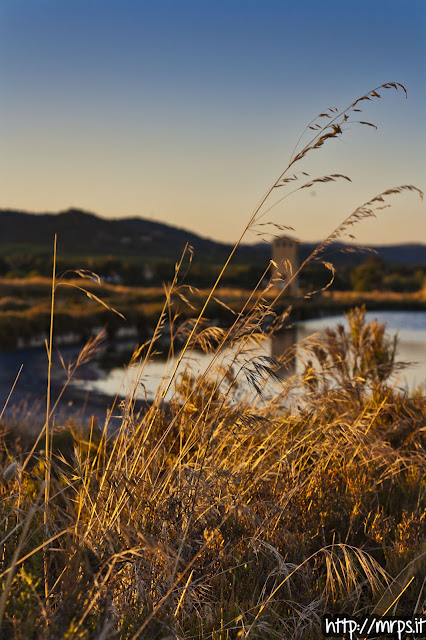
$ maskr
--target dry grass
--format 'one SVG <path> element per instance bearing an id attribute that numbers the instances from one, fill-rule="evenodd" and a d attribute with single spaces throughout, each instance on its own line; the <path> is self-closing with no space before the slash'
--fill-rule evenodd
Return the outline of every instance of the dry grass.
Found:
<path id="1" fill-rule="evenodd" d="M 117 433 L 93 425 L 88 434 L 73 426 L 61 445 L 52 446 L 55 429 L 50 417 L 54 399 L 48 400 L 44 450 L 21 451 L 10 433 L 1 440 L 1 571 L 0 619 L 5 638 L 124 638 L 224 640 L 234 638 L 319 638 L 322 612 L 356 614 L 391 609 L 400 614 L 424 613 L 425 525 L 425 404 L 421 395 L 402 395 L 393 388 L 394 346 L 379 323 L 365 324 L 363 309 L 351 313 L 349 332 L 342 327 L 328 333 L 323 343 L 306 343 L 304 374 L 281 378 L 280 368 L 292 358 L 288 352 L 279 359 L 253 357 L 249 349 L 281 328 L 291 310 L 279 315 L 275 309 L 282 293 L 270 288 L 267 296 L 259 285 L 242 304 L 229 329 L 207 326 L 204 317 L 209 304 L 217 297 L 222 275 L 233 253 L 194 318 L 173 331 L 179 317 L 175 296 L 188 305 L 188 287 L 181 281 L 181 260 L 167 294 L 151 341 L 135 350 L 133 361 L 139 363 L 139 379 L 165 330 L 171 335 L 170 357 L 174 356 L 179 339 L 183 345 L 177 363 L 199 346 L 216 350 L 212 364 L 196 379 L 189 368 L 178 377 L 176 364 L 160 385 L 155 400 L 146 412 L 138 415 L 135 406 L 138 384 L 115 412 L 122 411 L 121 425 Z M 362 97 L 341 113 L 330 110 L 309 125 L 314 137 L 297 152 L 252 215 L 244 232 L 258 223 L 270 194 L 299 180 L 288 169 L 330 139 L 340 135 L 362 100 L 377 98 L 379 90 L 402 87 L 389 82 Z M 374 215 L 376 207 L 396 190 L 390 190 L 359 208 L 339 228 L 337 236 L 361 219 Z M 335 231 L 313 252 L 314 260 L 336 235 Z M 82 362 L 97 346 L 91 342 L 81 356 Z M 233 361 L 225 363 L 223 356 L 232 345 Z M 168 391 L 173 390 L 172 401 L 163 402 Z M 321 183 L 338 178 L 334 175 L 320 178 Z"/>

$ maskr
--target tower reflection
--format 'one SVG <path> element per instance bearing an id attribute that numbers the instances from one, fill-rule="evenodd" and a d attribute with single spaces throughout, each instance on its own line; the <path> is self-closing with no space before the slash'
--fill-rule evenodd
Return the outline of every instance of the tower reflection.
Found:
<path id="1" fill-rule="evenodd" d="M 276 372 L 282 377 L 286 377 L 295 373 L 297 360 L 297 331 L 296 327 L 289 327 L 278 332 L 271 337 L 271 356 L 280 361 L 281 365 Z"/>

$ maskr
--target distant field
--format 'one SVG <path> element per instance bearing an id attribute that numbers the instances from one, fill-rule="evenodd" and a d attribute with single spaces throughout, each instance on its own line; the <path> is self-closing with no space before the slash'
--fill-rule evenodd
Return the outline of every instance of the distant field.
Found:
<path id="1" fill-rule="evenodd" d="M 80 336 L 83 341 L 93 332 L 106 325 L 111 337 L 122 327 L 136 327 L 141 339 L 146 339 L 157 321 L 163 305 L 165 293 L 164 287 L 129 287 L 104 283 L 100 285 L 88 280 L 74 279 L 67 280 L 65 286 L 59 286 L 56 293 L 56 309 L 55 334 L 59 335 L 71 332 Z M 49 333 L 51 282 L 48 278 L 0 278 L 0 347 L 15 348 L 19 337 L 28 340 L 34 336 Z M 283 296 L 277 307 L 283 311 L 288 305 L 292 306 L 292 320 L 340 313 L 356 305 L 365 304 L 368 309 L 426 309 L 426 294 L 424 290 L 415 293 L 371 292 L 364 293 L 327 291 L 308 300 L 302 296 L 292 299 Z M 250 294 L 249 290 L 233 287 L 220 287 L 209 304 L 206 319 L 226 327 L 231 323 Z M 173 293 L 171 311 L 178 314 L 177 324 L 193 316 L 200 310 L 208 294 L 207 289 L 185 289 L 183 297 Z M 277 292 L 271 291 L 258 293 L 267 301 L 272 301 Z M 103 300 L 104 306 L 77 288 L 82 287 L 91 295 Z M 256 298 L 248 303 L 246 311 L 250 311 Z M 109 308 L 117 310 L 125 319 L 112 312 Z"/>

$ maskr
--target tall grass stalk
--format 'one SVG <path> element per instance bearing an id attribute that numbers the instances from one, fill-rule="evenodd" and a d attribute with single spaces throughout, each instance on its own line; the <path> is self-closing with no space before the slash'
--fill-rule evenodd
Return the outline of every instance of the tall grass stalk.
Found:
<path id="1" fill-rule="evenodd" d="M 46 345 L 48 359 L 46 405 L 45 438 L 45 493 L 44 516 L 44 524 L 46 532 L 46 538 L 48 538 L 48 512 L 50 489 L 51 459 L 52 454 L 50 436 L 50 415 L 51 393 L 52 354 L 53 350 L 54 313 L 55 305 L 56 275 L 57 240 L 57 236 L 55 233 L 54 240 L 53 256 L 52 279 L 51 298 L 50 321 L 49 341 Z M 48 609 L 49 586 L 48 563 L 46 552 L 44 555 L 44 582 L 46 609 Z"/>

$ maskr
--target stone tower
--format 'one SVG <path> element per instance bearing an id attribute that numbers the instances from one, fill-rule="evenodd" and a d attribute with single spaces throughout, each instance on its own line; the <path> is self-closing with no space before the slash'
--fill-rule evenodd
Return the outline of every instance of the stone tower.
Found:
<path id="1" fill-rule="evenodd" d="M 286 260 L 290 262 L 293 275 L 299 267 L 299 242 L 287 236 L 281 236 L 273 240 L 272 247 L 272 258 L 279 268 L 273 267 L 272 276 L 272 280 L 276 279 L 274 286 L 280 289 L 285 289 L 286 295 L 295 296 L 298 294 L 298 277 L 296 276 L 290 284 L 285 288 L 286 283 L 292 276 L 284 264 Z M 277 276 L 280 272 L 281 277 Z"/>

